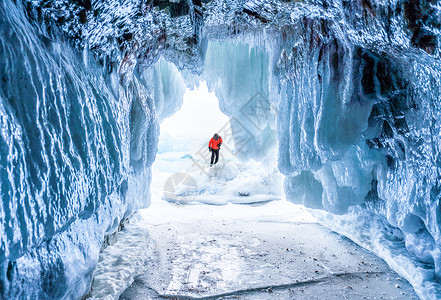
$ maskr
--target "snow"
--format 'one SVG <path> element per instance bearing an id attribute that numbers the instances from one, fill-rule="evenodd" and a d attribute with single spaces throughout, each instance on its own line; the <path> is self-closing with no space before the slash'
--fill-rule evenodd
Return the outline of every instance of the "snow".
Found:
<path id="1" fill-rule="evenodd" d="M 243 163 L 232 158 L 227 159 L 223 156 L 220 157 L 219 163 L 210 168 L 208 160 L 204 162 L 194 160 L 197 155 L 185 152 L 172 152 L 158 153 L 155 165 L 156 171 L 155 175 L 162 178 L 165 184 L 162 198 L 167 201 L 178 204 L 187 204 L 202 203 L 214 205 L 224 205 L 228 203 L 244 204 L 265 202 L 273 200 L 279 200 L 282 196 L 282 185 L 283 177 L 277 170 L 271 169 L 267 169 L 261 162 L 255 162 Z M 203 148 L 208 154 L 208 148 Z"/>
<path id="2" fill-rule="evenodd" d="M 101 255 L 97 270 L 100 280 L 94 280 L 92 299 L 159 299 L 165 297 L 215 297 L 253 299 L 290 299 L 297 297 L 310 299 L 373 298 L 417 299 L 410 285 L 387 267 L 383 261 L 346 239 L 317 224 L 315 220 L 304 207 L 281 200 L 249 205 L 226 203 L 222 205 L 208 205 L 200 202 L 182 203 L 170 202 L 163 198 L 167 178 L 174 175 L 173 171 L 186 164 L 185 159 L 178 163 L 168 160 L 177 153 L 159 154 L 153 169 L 152 194 L 152 206 L 137 213 L 126 228 L 118 234 L 118 241 L 106 249 Z M 231 186 L 236 184 L 233 180 L 228 181 Z M 137 257 L 134 253 L 143 254 Z"/>
<path id="3" fill-rule="evenodd" d="M 236 178 L 239 172 L 239 170 L 236 164 L 229 163 L 220 163 L 213 165 L 208 171 L 208 175 L 210 178 L 214 178 L 219 179 L 225 181 L 230 181 Z"/>
<path id="4" fill-rule="evenodd" d="M 141 274 L 146 270 L 146 266 L 151 263 L 154 252 L 154 244 L 151 237 L 147 231 L 139 227 L 139 218 L 135 216 L 125 225 L 123 231 L 116 233 L 113 239 L 116 240 L 100 253 L 100 258 L 94 272 L 93 288 L 88 296 L 93 299 L 115 299 L 115 295 L 118 295 L 124 289 L 128 287 L 135 277 Z"/>

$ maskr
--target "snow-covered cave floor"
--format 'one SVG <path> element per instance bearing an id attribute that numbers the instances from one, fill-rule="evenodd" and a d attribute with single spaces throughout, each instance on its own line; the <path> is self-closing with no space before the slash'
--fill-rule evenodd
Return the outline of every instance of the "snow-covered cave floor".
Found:
<path id="1" fill-rule="evenodd" d="M 229 203 L 222 205 L 209 205 L 205 203 L 220 204 L 218 195 L 199 191 L 204 201 L 191 201 L 196 196 L 179 198 L 186 204 L 164 201 L 164 190 L 169 190 L 165 183 L 174 172 L 179 172 L 189 161 L 182 160 L 171 167 L 163 160 L 171 155 L 159 155 L 153 172 L 152 193 L 152 203 L 149 208 L 138 212 L 118 235 L 117 241 L 102 252 L 95 276 L 92 297 L 111 299 L 208 299 L 418 299 L 409 283 L 394 272 L 380 259 L 349 240 L 316 223 L 304 208 L 282 200 L 243 205 Z M 245 175 L 229 181 L 206 175 L 194 176 L 198 186 L 207 183 L 220 193 L 232 192 L 239 185 L 241 190 L 246 184 L 247 172 L 254 172 L 258 169 L 255 165 L 240 171 Z M 202 176 L 208 176 L 208 182 L 200 184 Z M 228 184 L 228 189 L 222 186 L 222 181 Z M 182 188 L 176 188 L 176 192 L 182 194 Z M 266 199 L 260 196 L 255 199 Z"/>

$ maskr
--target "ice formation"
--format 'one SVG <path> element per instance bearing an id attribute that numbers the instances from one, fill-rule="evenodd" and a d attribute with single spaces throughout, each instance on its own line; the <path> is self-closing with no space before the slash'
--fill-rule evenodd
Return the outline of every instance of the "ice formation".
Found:
<path id="1" fill-rule="evenodd" d="M 150 166 L 155 158 L 159 128 L 153 103 L 138 77 L 134 76 L 123 86 L 114 78 L 119 76 L 115 69 L 104 77 L 100 67 L 86 55 L 81 55 L 64 42 L 45 38 L 26 20 L 21 5 L 4 0 L 0 5 L 1 56 L 0 123 L 0 176 L 1 180 L 0 231 L 0 290 L 2 299 L 31 298 L 50 299 L 67 297 L 78 298 L 88 291 L 92 276 L 105 235 L 113 233 L 122 221 L 137 209 L 149 204 Z"/>
<path id="2" fill-rule="evenodd" d="M 184 89 L 203 79 L 219 98 L 222 111 L 230 117 L 236 153 L 242 159 L 271 159 L 271 148 L 277 144 L 279 169 L 285 176 L 285 194 L 289 200 L 316 209 L 323 222 L 351 237 L 383 257 L 412 283 L 421 298 L 441 298 L 440 138 L 440 6 L 436 1 L 384 0 L 340 1 L 327 0 L 283 1 L 271 0 L 161 1 L 125 0 L 121 1 L 5 1 L 0 2 L 0 98 L 0 204 L 0 290 L 3 297 L 35 297 L 50 298 L 79 297 L 88 291 L 99 251 L 107 235 L 114 232 L 122 220 L 138 208 L 149 204 L 150 167 L 157 151 L 159 121 L 180 109 Z"/>
<path id="3" fill-rule="evenodd" d="M 272 108 L 269 96 L 270 84 L 270 60 L 268 53 L 263 46 L 230 41 L 215 41 L 208 43 L 207 51 L 205 57 L 204 71 L 200 77 L 206 80 L 208 86 L 213 89 L 219 100 L 221 110 L 229 117 L 237 156 L 243 159 L 263 159 L 274 145 L 276 138 L 274 116 L 275 112 Z"/>

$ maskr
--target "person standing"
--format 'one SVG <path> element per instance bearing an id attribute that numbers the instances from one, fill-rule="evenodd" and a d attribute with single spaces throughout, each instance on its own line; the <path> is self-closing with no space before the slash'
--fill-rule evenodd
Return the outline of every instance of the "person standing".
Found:
<path id="1" fill-rule="evenodd" d="M 218 162 L 219 157 L 219 153 L 220 147 L 222 144 L 222 139 L 216 132 L 213 137 L 210 139 L 209 144 L 209 150 L 211 153 L 211 160 L 210 167 L 211 167 Z"/>

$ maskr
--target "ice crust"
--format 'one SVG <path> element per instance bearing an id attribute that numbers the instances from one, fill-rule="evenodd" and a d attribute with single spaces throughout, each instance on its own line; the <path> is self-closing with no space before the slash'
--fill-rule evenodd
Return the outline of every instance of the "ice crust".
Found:
<path id="1" fill-rule="evenodd" d="M 6 0 L 0 4 L 1 101 L 0 106 L 0 285 L 4 297 L 77 298 L 87 292 L 104 236 L 114 232 L 122 220 L 138 208 L 149 204 L 150 167 L 157 152 L 159 120 L 171 115 L 181 107 L 183 90 L 204 79 L 219 98 L 222 111 L 230 117 L 236 153 L 241 159 L 271 159 L 271 148 L 277 144 L 279 169 L 285 176 L 285 195 L 290 201 L 328 212 L 321 221 L 344 233 L 381 256 L 412 283 L 422 299 L 440 298 L 441 263 L 440 158 L 440 96 L 441 92 L 439 32 L 440 5 L 427 2 L 397 1 L 211 1 L 206 4 L 203 31 L 194 5 L 174 11 L 172 17 L 163 10 L 144 6 L 142 0 L 93 2 L 84 24 L 79 16 L 83 8 L 66 0 L 61 0 L 42 9 L 45 1 L 14 2 Z M 73 51 L 72 43 L 84 52 Z M 66 42 L 59 39 L 60 33 L 65 34 Z"/>

